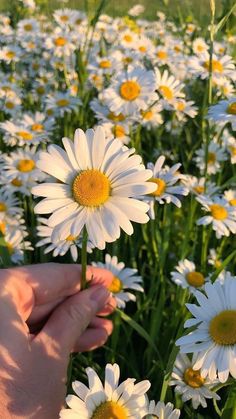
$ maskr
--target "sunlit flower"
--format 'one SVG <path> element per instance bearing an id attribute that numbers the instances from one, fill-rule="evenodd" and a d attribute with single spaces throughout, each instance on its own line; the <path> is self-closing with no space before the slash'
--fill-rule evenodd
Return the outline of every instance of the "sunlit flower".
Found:
<path id="1" fill-rule="evenodd" d="M 216 236 L 219 240 L 223 235 L 228 237 L 231 233 L 236 235 L 236 206 L 231 205 L 223 198 L 217 196 L 212 198 L 204 196 L 200 196 L 196 198 L 202 205 L 204 210 L 211 213 L 197 220 L 197 225 L 205 225 L 212 224 L 212 229 L 216 232 Z"/>
<path id="2" fill-rule="evenodd" d="M 137 270 L 130 268 L 126 268 L 124 262 L 118 262 L 118 258 L 115 256 L 112 257 L 108 254 L 106 254 L 105 259 L 105 263 L 97 262 L 98 263 L 92 262 L 93 266 L 97 266 L 108 270 L 112 272 L 113 278 L 108 288 L 112 293 L 116 300 L 118 307 L 124 308 L 127 301 L 136 301 L 136 296 L 132 293 L 128 290 L 133 290 L 143 292 L 142 281 L 141 276 L 137 276 Z"/>
<path id="3" fill-rule="evenodd" d="M 72 96 L 69 91 L 65 93 L 59 92 L 57 92 L 52 95 L 48 95 L 46 99 L 46 110 L 49 115 L 49 111 L 52 111 L 54 117 L 55 116 L 62 116 L 66 113 L 69 113 L 73 111 L 78 111 L 78 110 L 81 105 L 81 100 L 77 97 Z"/>
<path id="4" fill-rule="evenodd" d="M 146 403 L 145 395 L 151 384 L 146 380 L 135 384 L 136 379 L 128 378 L 119 385 L 120 370 L 118 364 L 107 364 L 105 372 L 105 381 L 104 386 L 95 371 L 91 368 L 86 368 L 89 384 L 89 388 L 77 380 L 71 385 L 76 395 L 67 395 L 66 402 L 69 408 L 61 410 L 60 415 L 60 419 L 72 419 L 76 417 L 80 419 L 112 419 L 110 418 L 124 419 L 133 418 L 138 419 L 142 419 L 145 413 Z"/>
<path id="5" fill-rule="evenodd" d="M 185 402 L 191 399 L 193 408 L 197 409 L 200 405 L 205 408 L 207 407 L 207 403 L 206 399 L 211 399 L 220 400 L 220 398 L 215 392 L 210 389 L 217 384 L 217 380 L 212 381 L 208 377 L 204 379 L 201 375 L 200 371 L 193 369 L 194 360 L 191 362 L 189 358 L 184 354 L 179 354 L 176 359 L 171 379 L 170 384 L 175 386 L 175 392 L 181 395 L 182 401 Z"/>
<path id="6" fill-rule="evenodd" d="M 154 400 L 150 401 L 148 409 L 146 414 L 142 419 L 153 419 L 157 418 L 164 419 L 178 419 L 180 415 L 180 410 L 178 409 L 174 409 L 174 405 L 170 402 L 166 404 L 165 403 L 160 401 L 156 404 Z"/>
<path id="7" fill-rule="evenodd" d="M 223 100 L 218 103 L 217 104 L 210 107 L 208 113 L 208 117 L 215 122 L 221 126 L 223 126 L 228 123 L 230 123 L 232 127 L 233 130 L 236 130 L 236 98 L 234 97 L 231 98 L 227 100 Z"/>
<path id="8" fill-rule="evenodd" d="M 176 267 L 175 266 L 176 271 L 172 271 L 171 273 L 171 277 L 172 281 L 183 288 L 188 288 L 190 292 L 194 293 L 196 290 L 203 287 L 206 281 L 210 280 L 209 279 L 204 277 L 204 275 L 200 272 L 196 270 L 196 265 L 188 259 L 183 259 L 185 260 L 180 261 Z"/>
<path id="9" fill-rule="evenodd" d="M 87 129 L 86 134 L 80 129 L 76 130 L 74 143 L 67 138 L 62 139 L 66 151 L 55 145 L 48 146 L 48 152 L 41 152 L 37 166 L 42 170 L 60 181 L 60 183 L 45 183 L 33 188 L 33 194 L 47 198 L 36 205 L 35 212 L 40 214 L 52 213 L 48 221 L 49 225 L 54 228 L 55 237 L 62 240 L 71 234 L 77 237 L 85 225 L 89 236 L 96 247 L 101 249 L 105 247 L 105 242 L 111 242 L 120 237 L 120 227 L 128 234 L 132 234 L 134 230 L 129 220 L 144 223 L 148 221 L 147 212 L 149 208 L 147 204 L 134 198 L 144 194 L 153 192 L 156 186 L 147 181 L 151 176 L 151 171 L 144 169 L 139 156 L 133 155 L 135 149 L 129 149 L 122 145 L 120 141 L 115 139 L 111 140 L 106 139 L 102 128 L 98 127 L 95 131 Z"/>
<path id="10" fill-rule="evenodd" d="M 193 314 L 194 318 L 188 319 L 185 323 L 185 327 L 189 327 L 196 326 L 195 330 L 177 340 L 176 344 L 180 347 L 181 353 L 192 353 L 196 354 L 193 370 L 200 370 L 201 375 L 204 379 L 208 375 L 210 380 L 215 380 L 218 375 L 219 382 L 226 382 L 230 373 L 236 379 L 236 302 L 235 298 L 236 292 L 236 277 L 227 277 L 222 285 L 220 282 L 210 283 L 205 284 L 205 292 L 198 291 L 194 294 L 199 304 L 186 304 L 188 310 Z"/>
<path id="11" fill-rule="evenodd" d="M 164 156 L 160 156 L 157 160 L 155 164 L 149 162 L 147 166 L 152 172 L 152 176 L 149 181 L 155 183 L 157 189 L 149 195 L 144 198 L 150 205 L 150 216 L 153 220 L 155 218 L 155 214 L 154 207 L 156 201 L 160 204 L 164 204 L 165 202 L 168 204 L 172 202 L 178 207 L 181 208 L 181 202 L 178 196 L 184 195 L 185 197 L 188 193 L 188 189 L 183 186 L 173 186 L 181 179 L 182 175 L 177 172 L 181 165 L 179 162 L 170 168 L 166 165 L 163 169 L 165 158 Z"/>
<path id="12" fill-rule="evenodd" d="M 161 102 L 162 103 L 164 108 L 170 103 L 174 103 L 173 102 L 176 98 L 180 98 L 185 96 L 183 92 L 182 93 L 183 85 L 179 80 L 176 80 L 174 76 L 169 74 L 167 70 L 164 70 L 163 75 L 157 67 L 155 70 L 156 80 L 156 87 L 161 96 L 162 97 Z"/>
<path id="13" fill-rule="evenodd" d="M 207 166 L 207 173 L 210 174 L 214 174 L 220 171 L 221 167 L 220 163 L 225 161 L 227 160 L 227 156 L 223 147 L 214 140 L 211 140 L 208 147 Z M 206 165 L 205 156 L 206 151 L 205 149 L 205 145 L 203 145 L 202 148 L 197 150 L 196 152 L 196 156 L 194 159 L 198 168 L 200 169 L 201 173 L 204 173 Z"/>

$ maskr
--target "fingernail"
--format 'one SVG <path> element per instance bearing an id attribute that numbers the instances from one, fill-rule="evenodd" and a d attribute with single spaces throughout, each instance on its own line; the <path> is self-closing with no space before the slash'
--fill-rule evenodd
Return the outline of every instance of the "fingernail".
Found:
<path id="1" fill-rule="evenodd" d="M 92 287 L 94 288 L 92 294 L 91 293 L 90 299 L 100 305 L 104 305 L 109 298 L 110 296 L 110 292 L 107 288 L 99 286 L 97 287 Z"/>

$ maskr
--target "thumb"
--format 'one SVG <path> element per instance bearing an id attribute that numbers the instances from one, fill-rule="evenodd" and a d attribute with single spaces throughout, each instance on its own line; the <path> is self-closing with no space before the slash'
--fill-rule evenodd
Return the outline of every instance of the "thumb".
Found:
<path id="1" fill-rule="evenodd" d="M 56 308 L 52 314 L 44 327 L 34 340 L 35 343 L 40 343 L 46 346 L 48 352 L 54 352 L 55 355 L 66 356 L 73 350 L 75 344 L 98 312 L 102 310 L 110 297 L 110 292 L 105 287 L 99 286 L 95 286 L 88 289 L 81 291 L 67 299 Z"/>

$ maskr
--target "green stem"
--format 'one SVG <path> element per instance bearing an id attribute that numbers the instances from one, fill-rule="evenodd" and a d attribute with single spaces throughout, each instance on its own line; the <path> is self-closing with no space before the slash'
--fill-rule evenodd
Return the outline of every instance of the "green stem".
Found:
<path id="1" fill-rule="evenodd" d="M 86 227 L 83 228 L 82 247 L 82 258 L 81 256 L 82 269 L 81 286 L 81 290 L 85 289 L 86 287 L 86 277 L 87 259 L 87 243 L 88 235 L 86 229 Z"/>

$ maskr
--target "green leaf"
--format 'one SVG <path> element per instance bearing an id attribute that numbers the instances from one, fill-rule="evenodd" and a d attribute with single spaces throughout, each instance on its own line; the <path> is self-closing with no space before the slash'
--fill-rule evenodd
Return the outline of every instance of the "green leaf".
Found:
<path id="1" fill-rule="evenodd" d="M 142 338 L 146 340 L 151 347 L 157 352 L 157 349 L 155 344 L 149 335 L 142 326 L 140 326 L 137 322 L 132 319 L 126 314 L 122 311 L 118 309 L 117 308 L 117 313 L 118 311 L 122 319 L 132 327 Z"/>
<path id="2" fill-rule="evenodd" d="M 225 24 L 231 15 L 236 9 L 236 2 L 229 11 L 220 21 L 215 27 L 215 32 L 214 30 L 215 35 L 219 30 L 223 29 L 222 28 Z"/>
<path id="3" fill-rule="evenodd" d="M 224 419 L 236 419 L 236 381 L 231 387 L 229 391 L 229 394 L 227 400 L 223 409 L 223 412 L 221 418 Z"/>

